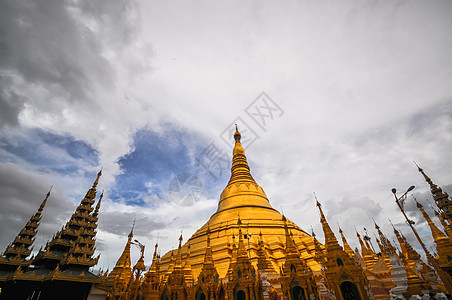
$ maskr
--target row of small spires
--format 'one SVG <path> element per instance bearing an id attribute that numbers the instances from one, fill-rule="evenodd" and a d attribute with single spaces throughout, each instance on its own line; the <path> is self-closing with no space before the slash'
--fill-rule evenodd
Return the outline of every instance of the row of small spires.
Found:
<path id="1" fill-rule="evenodd" d="M 371 242 L 371 239 L 368 235 L 367 229 L 363 227 L 365 234 L 361 233 L 361 236 L 355 226 L 356 235 L 360 241 L 362 234 L 364 241 L 365 239 L 366 248 L 373 251 L 376 254 L 375 248 Z M 239 230 L 238 234 L 239 238 L 239 244 L 242 238 L 248 238 L 252 235 L 242 234 L 241 227 L 242 223 L 239 212 L 238 214 L 237 224 L 239 225 Z M 341 228 L 338 223 L 339 231 L 341 235 L 343 243 L 343 249 L 347 252 L 346 248 L 350 249 L 349 252 L 352 251 L 345 237 Z M 320 202 L 316 199 L 316 205 L 318 206 L 321 218 L 321 222 L 327 222 L 322 209 Z M 390 219 L 389 220 L 393 228 L 394 232 L 396 236 L 400 235 L 407 244 L 408 242 L 404 235 L 399 231 L 396 228 Z M 157 253 L 158 245 L 158 237 L 157 239 L 153 260 L 157 259 L 157 261 L 160 261 L 160 248 Z M 207 222 L 207 248 L 210 248 L 210 226 Z M 130 241 L 133 237 L 133 231 L 135 224 L 134 220 L 131 231 L 128 235 L 129 239 L 128 243 L 134 244 Z M 380 228 L 376 221 L 372 218 L 376 230 L 379 232 L 380 236 L 382 235 Z M 182 245 L 183 237 L 181 232 L 179 239 L 179 244 L 178 248 L 180 252 L 180 250 Z M 287 229 L 286 218 L 284 214 L 282 214 L 282 220 L 286 229 Z M 311 235 L 316 241 L 316 235 L 311 225 Z M 381 242 L 375 234 L 375 238 L 378 244 Z M 398 248 L 396 243 L 393 239 L 393 247 Z M 173 252 L 171 252 L 171 263 L 173 263 Z M 292 231 L 288 230 L 288 234 L 293 237 Z M 439 215 L 438 211 L 434 210 L 432 206 L 432 208 L 438 217 Z M 422 206 L 415 198 L 415 200 L 418 206 Z M 325 244 L 327 241 L 328 236 L 325 236 Z M 330 229 L 326 231 L 331 231 L 331 233 L 334 237 L 334 234 Z M 233 233 L 233 240 L 235 240 L 235 233 Z M 444 230 L 449 231 L 450 226 Z M 400 249 L 396 249 L 401 253 L 403 251 Z M 258 235 L 262 238 L 262 232 Z M 141 245 L 136 239 L 135 241 L 140 245 Z M 188 252 L 190 247 L 190 243 L 188 246 Z M 142 258 L 143 256 L 143 247 L 142 250 Z M 354 252 L 358 251 L 357 247 Z M 448 238 L 452 239 L 452 235 Z M 434 253 L 435 257 L 438 253 Z M 121 257 L 118 261 L 118 264 L 121 259 Z M 443 223 L 444 226 L 448 224 Z"/>
<path id="2" fill-rule="evenodd" d="M 49 191 L 46 196 L 46 197 L 40 206 L 35 216 L 41 214 L 44 207 L 46 203 L 48 198 L 49 198 L 52 187 Z M 92 189 L 95 189 L 98 183 L 100 177 L 102 173 L 102 170 L 100 170 L 94 183 Z M 431 185 L 433 184 L 430 179 L 431 178 L 428 178 L 420 167 L 416 164 L 416 165 L 421 173 L 423 174 L 429 184 Z M 95 214 L 97 215 L 103 195 L 103 191 L 98 202 L 95 210 Z M 317 204 L 319 207 L 320 209 L 320 203 L 319 203 L 316 198 Z M 434 212 L 438 215 L 439 213 L 436 211 Z M 323 212 L 320 213 L 323 215 Z M 324 216 L 321 217 L 324 218 Z"/>

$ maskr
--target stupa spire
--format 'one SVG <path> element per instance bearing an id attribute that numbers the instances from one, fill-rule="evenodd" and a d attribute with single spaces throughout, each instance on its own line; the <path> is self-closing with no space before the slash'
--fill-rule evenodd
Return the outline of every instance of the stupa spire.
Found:
<path id="1" fill-rule="evenodd" d="M 342 249 L 337 240 L 327 221 L 320 204 L 320 203 L 315 196 L 316 200 L 316 204 L 319 210 L 321 218 L 321 222 L 324 233 L 325 239 L 325 247 L 327 252 L 330 251 L 338 249 L 342 250 Z"/>
<path id="2" fill-rule="evenodd" d="M 156 272 L 157 268 L 157 255 L 158 247 L 158 243 L 156 242 L 154 250 L 153 258 L 149 271 Z"/>
<path id="3" fill-rule="evenodd" d="M 107 281 L 109 282 L 118 288 L 119 286 L 126 287 L 130 280 L 133 274 L 131 266 L 131 255 L 130 253 L 133 235 L 133 229 L 135 225 L 135 220 L 132 226 L 132 228 L 128 236 L 128 240 L 127 241 L 124 249 L 121 255 L 117 261 L 115 266 L 111 273 L 108 276 Z"/>
<path id="4" fill-rule="evenodd" d="M 102 174 L 102 172 L 103 166 L 97 174 L 97 177 L 94 182 L 92 188 L 95 189 L 96 189 L 97 185 L 98 185 L 99 179 Z"/>
<path id="5" fill-rule="evenodd" d="M 211 233 L 210 228 L 210 224 L 208 224 L 207 231 L 207 239 L 206 244 L 207 242 L 206 249 L 204 259 L 204 264 L 212 264 L 213 266 L 213 257 L 212 253 L 210 235 Z"/>
<path id="6" fill-rule="evenodd" d="M 182 269 L 182 255 L 181 251 L 183 238 L 182 235 L 182 231 L 179 238 L 179 240 L 178 251 L 176 261 L 175 268 L 178 269 Z"/>
<path id="7" fill-rule="evenodd" d="M 425 211 L 422 205 L 415 199 L 417 207 L 420 209 L 430 228 L 437 248 L 438 256 L 438 266 L 443 267 L 452 268 L 452 245 L 449 238 L 439 229 L 436 226 Z"/>
<path id="8" fill-rule="evenodd" d="M 286 217 L 283 214 L 282 220 L 284 223 L 285 234 L 286 240 L 286 246 L 285 250 L 286 252 L 286 256 L 291 254 L 295 254 L 298 256 L 299 256 L 299 252 L 291 235 L 288 228 L 287 223 Z"/>
<path id="9" fill-rule="evenodd" d="M 380 228 L 377 224 L 373 218 L 373 220 L 374 224 L 380 238 L 379 243 L 380 248 L 381 252 L 389 256 L 390 255 L 395 253 L 396 251 L 394 247 L 391 243 L 383 233 Z"/>
<path id="10" fill-rule="evenodd" d="M 183 268 L 183 272 L 186 282 L 192 283 L 193 281 L 193 275 L 191 266 L 190 257 L 191 248 L 190 241 L 188 241 L 187 252 L 187 256 L 186 256 Z"/>
<path id="11" fill-rule="evenodd" d="M 441 214 L 436 210 L 434 210 L 435 214 L 438 218 L 440 221 L 450 240 L 452 241 L 452 227 L 448 224 L 447 223 Z"/>
<path id="12" fill-rule="evenodd" d="M 346 239 L 340 226 L 339 227 L 339 233 L 340 233 L 343 244 L 343 248 L 346 253 L 351 257 L 355 256 L 354 255 L 354 252 L 348 243 Z"/>
<path id="13" fill-rule="evenodd" d="M 101 201 L 102 201 L 104 195 L 104 191 L 103 190 L 100 196 L 94 211 L 93 214 L 94 217 L 97 217 L 98 215 L 99 210 L 101 205 Z"/>
<path id="14" fill-rule="evenodd" d="M 434 238 L 436 244 L 437 243 L 443 239 L 447 239 L 446 235 L 436 226 L 424 209 L 422 204 L 420 203 L 413 197 L 416 203 L 416 205 L 419 209 L 427 222 L 431 230 L 433 238 Z"/>
<path id="15" fill-rule="evenodd" d="M 451 223 L 452 219 L 452 202 L 447 192 L 443 192 L 442 189 L 435 184 L 433 182 L 426 174 L 423 169 L 419 167 L 416 162 L 414 162 L 419 171 L 423 176 L 427 183 L 429 184 L 431 193 L 435 202 L 437 205 L 439 209 L 441 214 Z"/>
<path id="16" fill-rule="evenodd" d="M 237 254 L 237 258 L 245 257 L 248 258 L 247 250 L 246 249 L 244 244 L 242 231 L 241 227 L 242 223 L 240 217 L 240 215 L 238 215 L 238 219 L 237 223 L 238 225 L 239 237 Z"/>
<path id="17" fill-rule="evenodd" d="M 34 241 L 41 219 L 43 210 L 50 195 L 52 187 L 51 187 L 45 198 L 40 205 L 36 212 L 25 225 L 15 238 L 11 244 L 7 247 L 3 254 L 3 257 L 0 257 L 0 262 L 9 263 L 15 261 L 14 265 L 25 263 L 25 259 L 31 254 L 32 249 L 31 247 Z M 4 262 L 2 258 L 7 259 Z"/>
<path id="18" fill-rule="evenodd" d="M 365 263 L 367 269 L 372 270 L 373 268 L 374 259 L 372 254 L 371 252 L 366 246 L 362 239 L 360 234 L 356 230 L 356 234 L 358 238 L 359 242 L 361 246 L 361 251 L 363 259 Z"/>
<path id="19" fill-rule="evenodd" d="M 242 182 L 251 182 L 256 183 L 251 175 L 249 166 L 245 155 L 245 151 L 241 143 L 241 136 L 236 124 L 236 130 L 234 136 L 235 141 L 235 145 L 233 151 L 233 157 L 231 171 L 231 177 L 228 184 L 229 185 L 239 181 Z"/>
<path id="20" fill-rule="evenodd" d="M 128 268 L 132 267 L 131 266 L 131 259 L 130 254 L 131 244 L 133 236 L 133 230 L 135 223 L 136 222 L 134 222 L 131 230 L 128 236 L 128 239 L 124 249 L 121 255 L 116 264 L 117 267 Z M 114 271 L 115 270 L 111 271 L 114 272 Z"/>

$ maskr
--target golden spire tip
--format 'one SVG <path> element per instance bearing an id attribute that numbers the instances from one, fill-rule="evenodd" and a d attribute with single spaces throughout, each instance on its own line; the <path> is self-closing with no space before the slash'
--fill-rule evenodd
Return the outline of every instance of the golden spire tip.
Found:
<path id="1" fill-rule="evenodd" d="M 238 132 L 238 128 L 237 124 L 235 124 L 236 130 L 236 132 L 234 134 L 234 138 L 236 141 L 236 142 L 240 141 L 241 137 L 241 135 L 239 131 Z"/>
<path id="2" fill-rule="evenodd" d="M 421 173 L 423 171 L 421 167 L 420 169 L 420 167 L 413 159 L 413 162 L 416 166 Z"/>

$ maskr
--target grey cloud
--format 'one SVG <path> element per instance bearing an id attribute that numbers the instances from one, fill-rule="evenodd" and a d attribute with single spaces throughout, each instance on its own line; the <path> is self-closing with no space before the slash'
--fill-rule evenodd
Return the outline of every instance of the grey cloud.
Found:
<path id="1" fill-rule="evenodd" d="M 107 232 L 115 234 L 119 236 L 127 236 L 130 232 L 132 224 L 135 219 L 136 223 L 134 230 L 134 234 L 140 236 L 140 235 L 145 236 L 145 235 L 149 236 L 153 231 L 157 231 L 161 229 L 166 228 L 169 222 L 165 221 L 159 222 L 151 219 L 150 217 L 133 213 L 119 212 L 101 212 L 100 219 L 100 229 Z"/>
<path id="2" fill-rule="evenodd" d="M 16 1 L 1 1 L 0 6 L 0 63 L 0 88 L 2 116 L 0 125 L 17 125 L 17 117 L 24 103 L 28 103 L 44 111 L 61 111 L 64 107 L 64 103 L 85 103 L 92 109 L 101 109 L 96 105 L 102 93 L 114 91 L 116 77 L 115 70 L 105 55 L 112 46 L 117 52 L 120 45 L 127 45 L 133 39 L 137 24 L 134 2 L 118 1 L 109 2 L 105 1 L 76 1 L 70 2 L 50 0 L 36 2 L 24 0 Z"/>

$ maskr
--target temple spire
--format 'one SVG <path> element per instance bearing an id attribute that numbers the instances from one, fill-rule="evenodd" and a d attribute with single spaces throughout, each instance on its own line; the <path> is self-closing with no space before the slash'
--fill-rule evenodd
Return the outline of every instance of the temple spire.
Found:
<path id="1" fill-rule="evenodd" d="M 183 268 L 183 272 L 186 282 L 192 283 L 193 281 L 193 275 L 191 267 L 190 256 L 191 248 L 190 241 L 188 241 L 187 252 L 187 256 L 186 256 Z"/>
<path id="2" fill-rule="evenodd" d="M 452 268 L 452 245 L 449 238 L 438 228 L 436 226 L 430 218 L 424 209 L 422 205 L 415 199 L 417 207 L 418 207 L 426 220 L 431 230 L 433 238 L 435 242 L 437 248 L 438 256 L 438 266 L 446 268 Z"/>
<path id="3" fill-rule="evenodd" d="M 128 239 L 124 249 L 121 255 L 117 261 L 115 266 L 111 273 L 108 276 L 107 281 L 111 284 L 115 286 L 115 289 L 121 288 L 125 288 L 133 275 L 133 272 L 131 266 L 131 255 L 130 253 L 133 235 L 133 229 L 135 225 L 135 220 L 132 226 L 132 228 L 128 236 Z"/>
<path id="4" fill-rule="evenodd" d="M 182 231 L 179 238 L 179 240 L 178 251 L 176 261 L 175 268 L 178 269 L 182 269 L 182 255 L 181 251 L 183 238 L 182 235 Z"/>
<path id="5" fill-rule="evenodd" d="M 42 212 L 50 195 L 52 187 L 51 187 L 47 194 L 45 198 L 40 205 L 36 212 L 25 225 L 15 238 L 11 244 L 7 247 L 3 254 L 3 257 L 0 257 L 0 264 L 3 262 L 9 264 L 10 261 L 16 261 L 15 265 L 20 264 L 26 263 L 25 260 L 31 253 L 32 249 L 31 247 L 34 241 L 42 216 Z M 8 261 L 4 261 L 1 258 L 4 258 Z"/>
<path id="6" fill-rule="evenodd" d="M 373 270 L 374 258 L 371 251 L 368 249 L 362 239 L 360 234 L 356 230 L 356 234 L 359 240 L 359 242 L 361 246 L 361 251 L 363 259 L 365 263 L 367 269 L 372 270 Z"/>
<path id="7" fill-rule="evenodd" d="M 210 236 L 211 232 L 210 229 L 210 225 L 208 222 L 207 233 L 207 242 L 205 254 L 204 260 L 204 264 L 212 264 L 213 266 L 213 257 L 212 253 Z"/>
<path id="8" fill-rule="evenodd" d="M 346 253 L 351 257 L 355 256 L 354 255 L 354 252 L 348 243 L 346 239 L 340 226 L 339 227 L 339 233 L 340 233 L 343 244 L 343 248 Z"/>
<path id="9" fill-rule="evenodd" d="M 245 151 L 241 143 L 241 135 L 236 126 L 236 130 L 234 136 L 235 144 L 233 150 L 233 154 L 230 179 L 227 185 L 221 193 L 219 202 L 217 212 L 239 207 L 248 206 L 258 207 L 268 209 L 275 211 L 271 206 L 263 189 L 256 182 L 252 176 L 250 170 L 245 153 Z"/>
<path id="10" fill-rule="evenodd" d="M 298 256 L 299 256 L 299 252 L 292 237 L 287 225 L 287 221 L 285 216 L 283 214 L 282 219 L 283 223 L 284 221 L 285 236 L 286 240 L 285 247 L 286 256 L 290 254 L 295 254 Z"/>
<path id="11" fill-rule="evenodd" d="M 391 243 L 383 233 L 380 229 L 380 228 L 377 224 L 373 218 L 372 219 L 373 221 L 376 229 L 380 238 L 379 243 L 380 248 L 381 252 L 387 255 L 388 256 L 395 253 L 396 251 L 394 247 Z"/>
<path id="12" fill-rule="evenodd" d="M 240 215 L 238 215 L 238 219 L 237 223 L 238 225 L 239 237 L 237 254 L 237 258 L 241 258 L 240 257 L 244 258 L 244 257 L 248 258 L 248 255 L 244 244 L 242 231 L 241 227 L 242 223 L 240 217 Z"/>
<path id="13" fill-rule="evenodd" d="M 431 230 L 433 238 L 434 238 L 436 244 L 437 243 L 443 239 L 447 239 L 446 235 L 436 226 L 424 209 L 422 204 L 421 204 L 413 197 L 417 207 L 418 207 L 428 224 Z"/>
<path id="14" fill-rule="evenodd" d="M 150 269 L 149 270 L 149 271 L 156 272 L 157 268 L 157 255 L 158 247 L 158 243 L 156 242 L 154 250 L 153 258 Z"/>
<path id="15" fill-rule="evenodd" d="M 95 189 L 96 189 L 97 185 L 98 185 L 99 179 L 102 174 L 102 172 L 103 166 L 97 174 L 97 177 L 94 182 L 92 188 Z"/>
<path id="16" fill-rule="evenodd" d="M 319 210 L 321 218 L 321 222 L 324 233 L 325 239 L 325 247 L 327 251 L 327 252 L 333 250 L 339 249 L 343 250 L 342 249 L 337 240 L 327 221 L 320 204 L 320 203 L 315 196 L 316 200 L 316 204 Z"/>
<path id="17" fill-rule="evenodd" d="M 442 215 L 436 210 L 433 209 L 435 213 L 436 217 L 437 216 L 441 223 L 448 236 L 450 241 L 452 242 L 452 227 L 448 224 L 446 222 Z"/>
<path id="18" fill-rule="evenodd" d="M 128 236 L 129 240 L 129 243 L 133 237 L 134 234 L 133 233 L 134 228 L 136 221 L 137 220 L 134 220 L 131 230 Z"/>
<path id="19" fill-rule="evenodd" d="M 435 202 L 437 205 L 440 211 L 439 213 L 451 223 L 452 221 L 452 202 L 447 192 L 443 192 L 442 189 L 435 184 L 433 182 L 419 166 L 414 162 L 419 171 L 423 176 L 427 183 L 429 184 L 431 193 Z"/>
<path id="20" fill-rule="evenodd" d="M 251 182 L 256 183 L 251 175 L 249 166 L 245 155 L 245 151 L 241 143 L 241 135 L 236 125 L 236 130 L 234 136 L 235 141 L 235 145 L 233 151 L 233 157 L 231 171 L 231 177 L 228 183 L 228 185 L 232 184 L 238 181 L 243 182 Z"/>
<path id="21" fill-rule="evenodd" d="M 103 199 L 104 192 L 103 190 L 100 196 L 94 211 L 93 214 L 94 217 L 97 217 L 98 215 L 98 214 L 101 204 L 102 199 Z"/>

